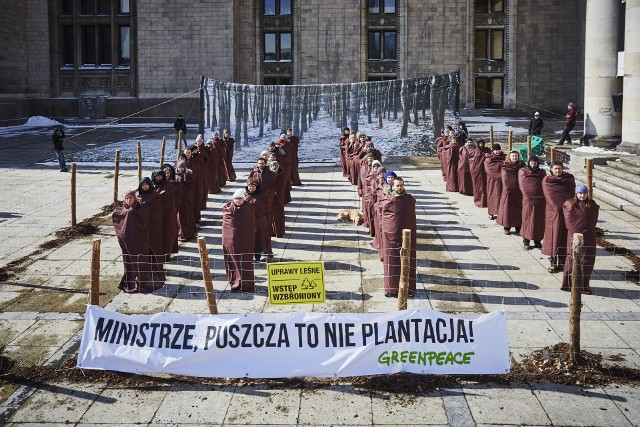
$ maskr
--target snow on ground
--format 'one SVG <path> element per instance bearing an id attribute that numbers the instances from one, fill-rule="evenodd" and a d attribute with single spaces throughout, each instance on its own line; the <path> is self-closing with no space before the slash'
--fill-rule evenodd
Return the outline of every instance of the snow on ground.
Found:
<path id="1" fill-rule="evenodd" d="M 574 151 L 582 153 L 597 154 L 603 154 L 620 155 L 625 156 L 629 155 L 633 155 L 633 154 L 626 152 L 612 150 L 608 150 L 600 147 L 590 146 L 581 146 L 581 147 L 573 148 L 572 152 Z"/>

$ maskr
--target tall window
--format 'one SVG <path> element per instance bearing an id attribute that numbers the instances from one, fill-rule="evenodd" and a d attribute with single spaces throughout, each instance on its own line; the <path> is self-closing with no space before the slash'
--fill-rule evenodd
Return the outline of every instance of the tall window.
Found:
<path id="1" fill-rule="evenodd" d="M 373 61 L 388 60 L 396 60 L 396 31 L 369 31 L 368 36 L 368 59 Z"/>
<path id="2" fill-rule="evenodd" d="M 290 32 L 274 33 L 265 32 L 264 35 L 264 61 L 291 61 L 292 57 L 292 41 Z"/>
<path id="3" fill-rule="evenodd" d="M 476 108 L 499 108 L 503 107 L 503 77 L 476 77 L 475 82 L 475 92 Z"/>
<path id="4" fill-rule="evenodd" d="M 291 15 L 291 0 L 264 0 L 264 15 Z"/>
<path id="5" fill-rule="evenodd" d="M 475 31 L 475 58 L 477 59 L 504 60 L 504 30 L 485 29 Z"/>
<path id="6" fill-rule="evenodd" d="M 60 0 L 60 28 L 61 66 L 65 68 L 96 68 L 129 67 L 131 63 L 131 42 L 130 35 L 131 21 L 129 0 L 81 0 L 77 2 L 70 0 Z M 75 56 L 79 46 L 80 57 Z"/>
<path id="7" fill-rule="evenodd" d="M 504 0 L 475 0 L 474 3 L 475 13 L 504 13 Z"/>
<path id="8" fill-rule="evenodd" d="M 396 13 L 396 0 L 369 0 L 369 13 L 373 14 L 384 13 Z"/>

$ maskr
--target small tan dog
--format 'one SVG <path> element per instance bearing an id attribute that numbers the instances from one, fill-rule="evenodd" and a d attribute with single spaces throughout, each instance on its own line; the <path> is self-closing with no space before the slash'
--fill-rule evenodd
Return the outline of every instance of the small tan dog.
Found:
<path id="1" fill-rule="evenodd" d="M 351 221 L 354 225 L 359 225 L 363 224 L 363 214 L 357 210 L 353 209 L 354 210 L 344 210 L 337 214 L 337 221 L 344 222 Z"/>

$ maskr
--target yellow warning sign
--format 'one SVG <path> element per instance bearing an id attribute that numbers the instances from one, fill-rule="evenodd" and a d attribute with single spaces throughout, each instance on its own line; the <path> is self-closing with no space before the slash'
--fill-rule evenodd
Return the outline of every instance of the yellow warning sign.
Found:
<path id="1" fill-rule="evenodd" d="M 323 262 L 315 261 L 317 262 L 287 262 L 271 263 L 267 264 L 268 276 L 269 300 L 272 305 L 324 303 L 326 298 L 324 279 L 324 266 Z"/>

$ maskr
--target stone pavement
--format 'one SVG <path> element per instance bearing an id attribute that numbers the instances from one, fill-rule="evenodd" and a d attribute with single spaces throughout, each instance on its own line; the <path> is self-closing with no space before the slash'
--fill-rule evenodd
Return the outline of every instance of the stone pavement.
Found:
<path id="1" fill-rule="evenodd" d="M 639 389 L 626 385 L 588 387 L 541 383 L 513 383 L 507 384 L 466 382 L 461 385 L 417 394 L 391 393 L 342 384 L 290 389 L 285 383 L 214 385 L 171 382 L 164 386 L 127 387 L 98 382 L 77 383 L 64 381 L 46 384 L 0 382 L 0 421 L 12 425 L 170 424 L 175 425 L 583 425 L 611 426 L 640 425 Z M 568 339 L 569 294 L 559 291 L 561 275 L 546 272 L 546 260 L 538 250 L 523 251 L 521 237 L 503 234 L 500 227 L 487 219 L 486 211 L 475 207 L 470 197 L 444 192 L 444 184 L 434 158 L 390 158 L 383 163 L 407 179 L 407 190 L 418 199 L 418 294 L 408 302 L 410 307 L 427 307 L 446 312 L 473 314 L 502 309 L 506 312 L 510 346 L 514 358 Z M 21 366 L 55 364 L 77 349 L 86 300 L 91 239 L 101 237 L 101 305 L 124 313 L 207 312 L 196 242 L 182 244 L 178 258 L 167 266 L 167 286 L 149 295 L 118 293 L 116 287 L 122 270 L 120 251 L 111 226 L 105 221 L 97 233 L 30 256 L 15 276 L 4 281 L 0 290 L 0 347 Z M 220 243 L 220 207 L 241 184 L 240 180 L 227 186 L 221 194 L 210 196 L 199 234 L 206 237 L 220 313 L 310 311 L 343 312 L 384 312 L 395 310 L 397 301 L 384 297 L 381 265 L 364 228 L 336 222 L 335 213 L 358 206 L 357 192 L 341 175 L 340 167 L 307 165 L 300 173 L 305 186 L 293 189 L 293 202 L 286 207 L 287 237 L 273 241 L 277 260 L 324 260 L 326 266 L 327 304 L 272 306 L 267 302 L 265 265 L 258 266 L 256 294 L 230 294 L 225 284 Z M 627 275 L 631 268 L 628 259 L 599 249 L 592 284 L 594 295 L 583 297 L 582 347 L 592 352 L 618 356 L 619 364 L 640 369 L 640 291 Z M 0 223 L 0 265 L 32 253 L 57 228 L 68 225 L 68 175 L 45 169 L 7 169 L 0 193 L 4 222 Z M 113 177 L 109 170 L 79 171 L 83 190 L 79 196 L 79 219 L 89 217 L 111 202 Z M 607 231 L 606 240 L 640 253 L 640 223 L 622 212 L 603 207 L 598 225 Z M 120 176 L 121 188 L 133 187 L 137 179 L 133 171 Z"/>

